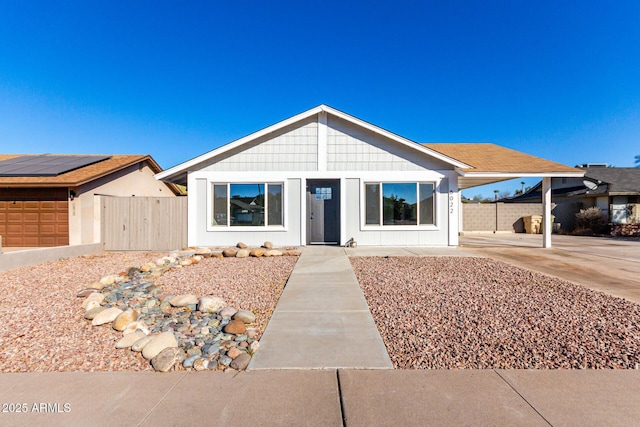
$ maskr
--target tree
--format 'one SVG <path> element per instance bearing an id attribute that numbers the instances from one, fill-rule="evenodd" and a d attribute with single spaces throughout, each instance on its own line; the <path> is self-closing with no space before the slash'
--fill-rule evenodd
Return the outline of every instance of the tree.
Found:
<path id="1" fill-rule="evenodd" d="M 511 194 L 509 190 L 505 190 L 501 192 L 500 191 L 499 196 L 498 194 L 499 199 L 503 199 L 508 198 Z"/>
<path id="2" fill-rule="evenodd" d="M 639 154 L 635 156 L 635 161 L 636 167 L 640 168 L 640 154 Z"/>

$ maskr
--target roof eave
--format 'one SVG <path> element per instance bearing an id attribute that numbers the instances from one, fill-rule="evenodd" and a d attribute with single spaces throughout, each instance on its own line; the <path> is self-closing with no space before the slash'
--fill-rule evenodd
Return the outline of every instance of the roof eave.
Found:
<path id="1" fill-rule="evenodd" d="M 571 172 L 567 171 L 557 172 L 529 172 L 525 171 L 517 172 L 490 172 L 482 171 L 484 172 L 466 171 L 456 167 L 456 172 L 461 176 L 470 178 L 474 177 L 483 178 L 505 178 L 536 177 L 544 178 L 545 177 L 584 177 L 584 172 Z"/>

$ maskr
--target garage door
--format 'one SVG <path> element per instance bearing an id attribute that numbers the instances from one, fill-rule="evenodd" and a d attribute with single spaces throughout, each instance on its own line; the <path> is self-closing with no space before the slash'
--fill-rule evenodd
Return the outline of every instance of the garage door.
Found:
<path id="1" fill-rule="evenodd" d="M 16 200 L 12 201 L 0 201 L 0 234 L 2 238 L 2 245 L 6 247 L 39 247 L 62 246 L 69 244 L 68 208 L 68 202 L 59 200 Z"/>

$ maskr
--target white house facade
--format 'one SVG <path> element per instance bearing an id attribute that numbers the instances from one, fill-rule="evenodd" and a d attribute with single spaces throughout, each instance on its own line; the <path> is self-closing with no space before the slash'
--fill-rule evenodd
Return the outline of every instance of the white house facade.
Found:
<path id="1" fill-rule="evenodd" d="M 240 240 L 254 246 L 268 240 L 279 246 L 297 246 L 315 244 L 344 244 L 352 240 L 363 246 L 457 246 L 460 221 L 459 178 L 474 167 L 448 155 L 404 138 L 325 105 L 321 105 L 155 175 L 158 179 L 188 185 L 188 241 L 190 246 L 221 246 L 234 245 Z M 508 179 L 502 176 L 492 181 Z"/>

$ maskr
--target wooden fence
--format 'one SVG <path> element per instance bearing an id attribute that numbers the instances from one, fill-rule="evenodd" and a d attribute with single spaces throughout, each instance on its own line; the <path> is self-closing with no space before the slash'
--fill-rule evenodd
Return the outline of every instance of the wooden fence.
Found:
<path id="1" fill-rule="evenodd" d="M 101 235 L 105 250 L 154 250 L 163 251 L 177 249 L 187 246 L 187 197 L 122 197 L 100 196 L 101 212 Z"/>

